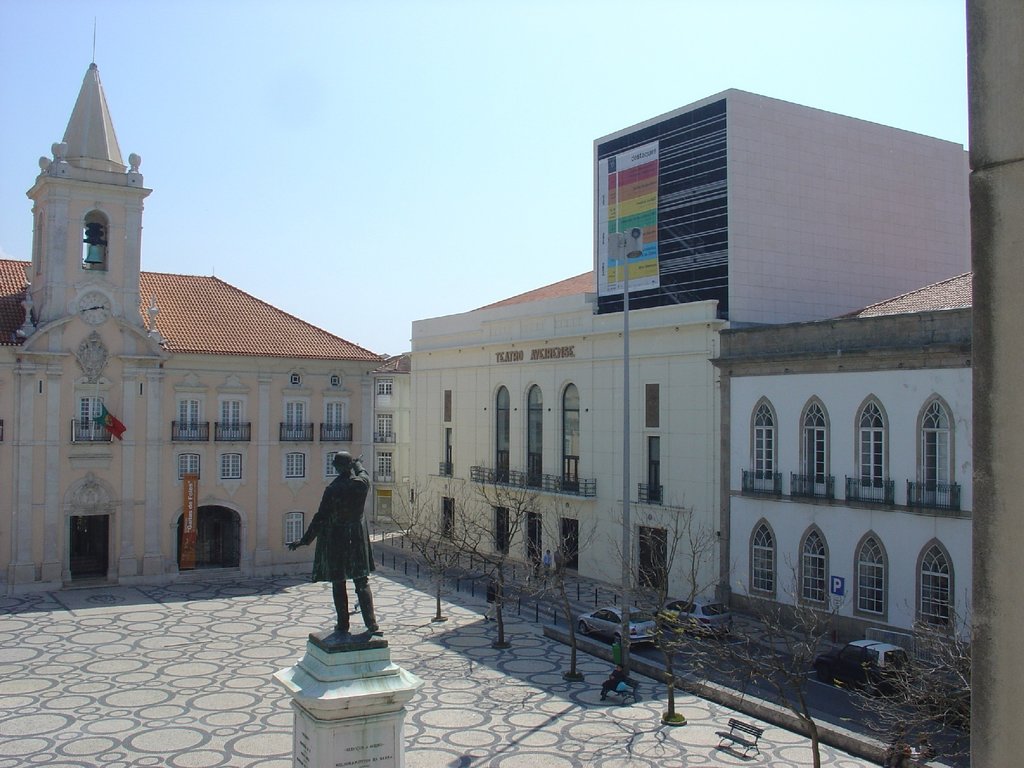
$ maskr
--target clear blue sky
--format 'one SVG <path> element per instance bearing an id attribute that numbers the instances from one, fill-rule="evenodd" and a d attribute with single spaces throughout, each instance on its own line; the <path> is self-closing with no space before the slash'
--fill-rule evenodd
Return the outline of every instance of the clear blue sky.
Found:
<path id="1" fill-rule="evenodd" d="M 592 269 L 592 140 L 732 87 L 967 144 L 965 13 L 963 0 L 664 0 L 521 0 L 248 1 L 236 0 L 0 0 L 0 258 L 30 259 L 31 214 L 26 192 L 38 172 L 37 159 L 61 139 L 92 54 L 95 17 L 97 62 L 123 154 L 139 153 L 149 196 L 144 217 L 143 270 L 215 276 L 332 332 L 381 354 L 407 351 L 413 320 L 461 312 Z"/>

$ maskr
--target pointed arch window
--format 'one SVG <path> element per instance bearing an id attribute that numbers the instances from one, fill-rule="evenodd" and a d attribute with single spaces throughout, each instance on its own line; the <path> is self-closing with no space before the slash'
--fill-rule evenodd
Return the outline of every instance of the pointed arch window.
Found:
<path id="1" fill-rule="evenodd" d="M 495 459 L 496 481 L 504 483 L 509 481 L 510 420 L 510 396 L 506 387 L 502 386 L 498 389 L 496 396 L 495 451 Z"/>
<path id="2" fill-rule="evenodd" d="M 919 577 L 919 613 L 921 620 L 929 624 L 944 626 L 950 624 L 953 575 L 949 557 L 941 546 L 936 543 L 928 547 L 922 556 Z"/>
<path id="3" fill-rule="evenodd" d="M 774 594 L 775 590 L 775 540 L 772 532 L 766 523 L 762 523 L 755 528 L 751 538 L 751 587 L 753 591 Z"/>
<path id="4" fill-rule="evenodd" d="M 580 410 L 579 395 L 577 387 L 570 383 L 565 388 L 562 398 L 562 430 L 563 438 L 562 461 L 563 470 L 562 475 L 563 488 L 574 493 L 579 490 L 580 432 Z"/>
<path id="5" fill-rule="evenodd" d="M 817 484 L 824 483 L 827 472 L 827 424 L 822 407 L 817 403 L 813 403 L 806 410 L 803 422 L 803 464 L 804 474 L 810 478 L 813 483 Z"/>
<path id="6" fill-rule="evenodd" d="M 86 215 L 83 224 L 83 242 L 82 265 L 83 269 L 104 271 L 108 269 L 108 242 L 109 222 L 105 215 L 97 211 L 93 211 Z"/>
<path id="7" fill-rule="evenodd" d="M 950 420 L 945 408 L 938 400 L 932 400 L 926 408 L 922 419 L 921 438 L 921 478 L 927 490 L 934 492 L 938 484 L 948 483 L 950 479 Z"/>
<path id="8" fill-rule="evenodd" d="M 886 609 L 886 578 L 884 553 L 880 544 L 875 537 L 869 536 L 861 545 L 857 552 L 856 561 L 857 574 L 856 579 L 857 611 L 883 616 Z"/>
<path id="9" fill-rule="evenodd" d="M 532 487 L 538 487 L 542 486 L 543 460 L 543 400 L 540 386 L 535 385 L 530 387 L 527 398 L 528 406 L 527 435 L 527 484 Z"/>
<path id="10" fill-rule="evenodd" d="M 859 422 L 859 476 L 862 487 L 881 488 L 885 477 L 886 447 L 884 420 L 878 404 L 870 401 L 861 412 Z"/>
<path id="11" fill-rule="evenodd" d="M 821 534 L 813 529 L 804 539 L 801 556 L 801 596 L 804 600 L 819 603 L 824 603 L 826 595 L 827 556 L 825 544 Z"/>
<path id="12" fill-rule="evenodd" d="M 757 406 L 754 416 L 753 452 L 753 468 L 755 472 L 755 479 L 760 480 L 771 479 L 775 471 L 775 457 L 776 427 L 773 412 L 767 403 L 763 402 Z"/>

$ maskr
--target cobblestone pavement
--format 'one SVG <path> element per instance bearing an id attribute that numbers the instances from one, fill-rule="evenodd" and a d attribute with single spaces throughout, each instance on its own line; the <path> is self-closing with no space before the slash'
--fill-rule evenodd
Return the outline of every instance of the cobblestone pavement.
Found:
<path id="1" fill-rule="evenodd" d="M 217 580 L 213 571 L 207 581 L 182 581 L 170 586 L 101 587 L 0 598 L 0 768 L 31 766 L 58 768 L 150 766 L 173 768 L 291 768 L 291 700 L 271 674 L 298 661 L 309 633 L 334 623 L 329 584 L 310 584 L 295 578 Z M 766 765 L 781 768 L 811 765 L 811 753 L 805 737 L 767 725 L 759 753 L 748 758 L 719 747 L 716 735 L 733 712 L 689 695 L 676 695 L 676 707 L 690 721 L 685 727 L 663 727 L 658 720 L 665 707 L 663 688 L 641 677 L 641 702 L 628 706 L 599 701 L 600 681 L 607 675 L 608 663 L 581 654 L 578 665 L 586 681 L 569 684 L 561 676 L 568 667 L 568 649 L 545 638 L 537 625 L 513 616 L 506 619 L 507 650 L 491 648 L 496 625 L 482 620 L 483 595 L 452 594 L 444 606 L 447 622 L 434 623 L 434 597 L 416 590 L 406 576 L 384 567 L 371 579 L 379 616 L 394 661 L 426 681 L 408 706 L 405 730 L 408 768 L 544 768 L 646 766 L 663 768 Z M 832 768 L 862 768 L 870 763 L 823 747 L 823 765 Z"/>

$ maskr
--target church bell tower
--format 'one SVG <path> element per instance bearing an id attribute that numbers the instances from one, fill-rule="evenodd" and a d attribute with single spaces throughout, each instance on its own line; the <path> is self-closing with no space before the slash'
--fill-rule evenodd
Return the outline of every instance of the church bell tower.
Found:
<path id="1" fill-rule="evenodd" d="M 69 315 L 80 315 L 89 322 L 110 316 L 143 328 L 143 323 L 138 310 L 143 202 L 151 191 L 143 186 L 139 155 L 130 154 L 128 167 L 124 164 L 96 64 L 92 63 L 88 68 L 62 141 L 52 144 L 52 156 L 39 158 L 40 173 L 27 195 L 32 199 L 34 226 L 27 309 L 31 314 L 22 328 L 28 333 Z"/>

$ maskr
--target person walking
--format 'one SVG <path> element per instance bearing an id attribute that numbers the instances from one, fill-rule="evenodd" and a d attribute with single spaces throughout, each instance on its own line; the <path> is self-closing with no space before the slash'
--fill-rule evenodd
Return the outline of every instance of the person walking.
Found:
<path id="1" fill-rule="evenodd" d="M 488 605 L 487 610 L 484 617 L 485 621 L 490 621 L 496 618 L 498 586 L 497 580 L 492 577 L 489 579 L 486 592 L 486 601 Z"/>

